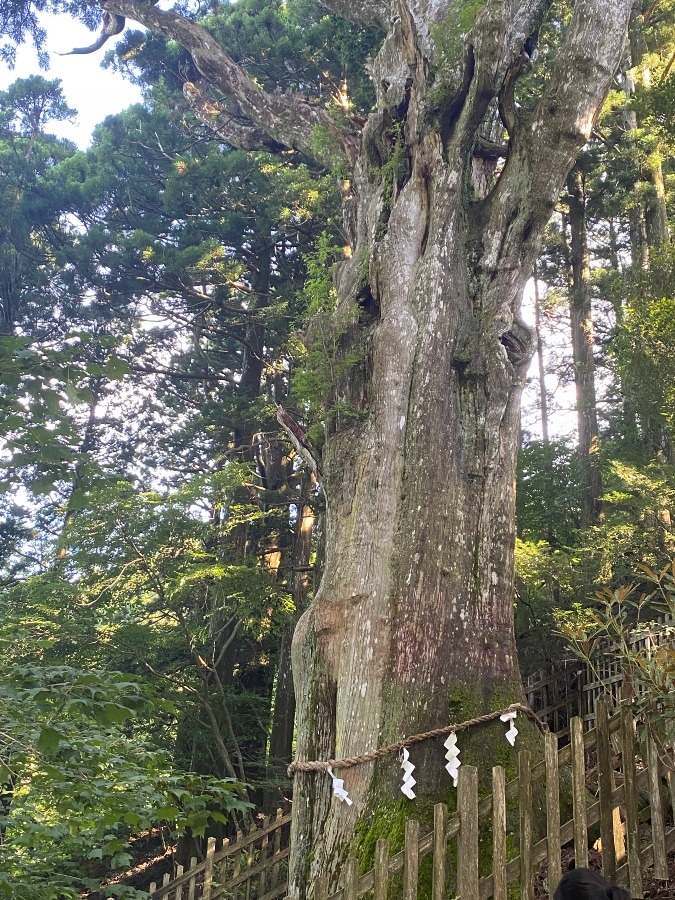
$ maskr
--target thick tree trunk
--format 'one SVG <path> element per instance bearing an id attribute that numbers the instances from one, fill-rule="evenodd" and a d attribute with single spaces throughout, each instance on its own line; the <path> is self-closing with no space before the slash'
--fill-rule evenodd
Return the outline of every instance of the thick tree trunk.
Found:
<path id="1" fill-rule="evenodd" d="M 377 320 L 358 329 L 358 308 L 345 342 L 351 349 L 358 340 L 365 356 L 361 378 L 337 391 L 360 411 L 361 421 L 328 435 L 324 461 L 328 510 L 325 572 L 318 595 L 296 629 L 294 648 L 300 760 L 356 755 L 410 735 L 503 706 L 522 697 L 512 619 L 514 486 L 521 390 L 532 349 L 532 337 L 519 320 L 519 304 L 543 228 L 572 160 L 569 145 L 548 144 L 542 131 L 547 114 L 529 133 L 513 125 L 510 153 L 501 176 L 482 203 L 471 192 L 471 162 L 475 132 L 485 114 L 489 93 L 474 95 L 470 86 L 451 124 L 430 130 L 426 124 L 423 42 L 413 19 L 402 18 L 373 67 L 374 82 L 386 86 L 378 113 L 371 118 L 353 182 L 354 254 L 337 276 L 342 318 L 351 303 L 379 309 Z M 349 851 L 367 852 L 375 837 L 401 831 L 401 817 L 414 814 L 401 806 L 399 760 L 389 757 L 377 765 L 366 764 L 340 772 L 354 805 L 331 799 L 329 778 L 313 773 L 296 775 L 290 896 L 304 899 L 319 872 L 333 873 Z M 413 751 L 419 799 L 440 799 L 450 793 L 439 743 Z M 507 41 L 494 5 L 488 4 L 493 19 L 480 18 L 474 33 L 478 61 L 492 40 Z M 493 745 L 478 733 L 463 741 L 466 757 L 494 758 Z M 390 195 L 382 171 L 399 156 Z M 362 286 L 364 260 L 368 260 L 368 298 Z M 534 161 L 535 154 L 550 161 L 545 173 Z M 382 148 L 388 136 L 394 145 L 388 158 Z M 389 112 L 388 132 L 380 123 Z"/>
<path id="2" fill-rule="evenodd" d="M 355 22 L 380 27 L 387 37 L 370 68 L 378 105 L 365 124 L 348 116 L 341 122 L 297 95 L 265 92 L 194 21 L 140 0 L 108 0 L 105 7 L 181 42 L 190 52 L 197 70 L 229 98 L 212 125 L 236 146 L 297 149 L 331 166 L 337 157 L 352 170 L 346 214 L 352 253 L 337 274 L 336 338 L 342 353 L 359 353 L 362 361 L 350 378 L 332 385 L 333 400 L 350 413 L 328 428 L 323 464 L 327 508 L 325 568 L 320 590 L 295 631 L 293 658 L 297 703 L 297 753 L 300 761 L 363 753 L 412 733 L 508 704 L 522 696 L 514 643 L 512 617 L 515 467 L 520 397 L 532 347 L 531 333 L 519 322 L 519 304 L 546 225 L 570 167 L 587 138 L 621 56 L 631 0 L 577 0 L 557 58 L 538 101 L 531 108 L 515 102 L 515 84 L 531 63 L 532 39 L 552 0 L 395 0 L 321 0 L 323 5 Z M 378 767 L 363 765 L 343 772 L 353 806 L 332 799 L 330 778 L 316 773 L 296 775 L 289 894 L 305 900 L 319 871 L 336 874 L 340 859 L 401 824 L 401 815 L 424 816 L 428 804 L 402 807 L 397 759 L 385 758 Z M 448 780 L 439 748 L 425 745 L 416 755 L 419 796 L 426 800 L 448 794 Z M 493 118 L 495 103 L 508 134 L 508 146 L 494 147 L 481 127 Z M 477 166 L 480 183 L 473 189 L 474 155 L 502 157 L 491 182 L 485 166 Z M 499 752 L 483 731 L 466 740 L 482 747 L 482 768 Z M 199 84 L 185 87 L 199 103 Z"/>
<path id="3" fill-rule="evenodd" d="M 465 264 L 470 254 L 464 188 L 469 153 L 446 164 L 437 135 L 428 135 L 414 148 L 411 175 L 394 200 L 385 237 L 373 247 L 364 227 L 361 237 L 371 253 L 369 279 L 381 316 L 362 339 L 367 357 L 358 393 L 364 396 L 361 422 L 329 436 L 324 461 L 328 505 L 325 572 L 318 595 L 296 629 L 294 656 L 298 709 L 298 756 L 309 760 L 355 755 L 452 720 L 460 720 L 521 698 L 512 616 L 514 476 L 518 439 L 519 402 L 530 345 L 523 346 L 521 362 L 510 361 L 500 339 L 512 323 L 482 290 L 472 295 L 470 280 L 480 275 Z M 343 774 L 354 806 L 332 802 L 327 778 L 314 773 L 296 776 L 291 896 L 303 896 L 319 870 L 330 870 L 349 848 L 358 818 L 396 804 L 399 762 L 394 756 L 377 767 L 364 765 Z M 416 753 L 421 793 L 439 796 L 443 759 L 435 746 L 436 758 L 426 766 Z M 342 303 L 349 303 L 354 291 L 351 267 L 344 268 L 339 284 Z M 374 199 L 361 214 L 372 221 L 380 204 Z M 362 173 L 358 189 L 378 196 Z M 530 341 L 521 325 L 518 340 Z"/>
<path id="4" fill-rule="evenodd" d="M 569 251 L 570 287 L 569 305 L 575 383 L 578 437 L 578 450 L 582 473 L 581 528 L 587 528 L 597 523 L 602 515 L 602 483 L 599 453 L 600 448 L 595 383 L 594 332 L 590 291 L 590 264 L 587 238 L 585 185 L 583 173 L 579 167 L 575 167 L 568 179 L 568 190 L 570 245 Z"/>

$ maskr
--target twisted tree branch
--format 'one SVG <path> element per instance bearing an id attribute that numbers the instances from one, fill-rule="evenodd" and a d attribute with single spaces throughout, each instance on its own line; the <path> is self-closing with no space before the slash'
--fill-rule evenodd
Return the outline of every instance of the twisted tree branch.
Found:
<path id="1" fill-rule="evenodd" d="M 327 150 L 322 150 L 323 142 L 313 139 L 317 127 L 328 131 L 334 140 L 334 150 L 341 154 L 350 165 L 355 161 L 359 140 L 355 133 L 337 124 L 324 109 L 291 92 L 269 93 L 260 88 L 247 73 L 219 45 L 213 36 L 203 27 L 172 10 L 162 10 L 146 0 L 109 0 L 104 5 L 106 11 L 132 19 L 154 32 L 179 43 L 190 53 L 197 70 L 232 102 L 236 110 L 281 146 L 299 151 L 327 166 L 331 165 L 333 160 Z M 251 130 L 240 132 L 243 141 L 251 140 Z M 230 129 L 230 136 L 234 139 L 236 129 Z"/>

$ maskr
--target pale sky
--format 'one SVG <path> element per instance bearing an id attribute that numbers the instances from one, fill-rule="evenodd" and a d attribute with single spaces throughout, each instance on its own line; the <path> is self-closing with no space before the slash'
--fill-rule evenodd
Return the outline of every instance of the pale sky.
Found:
<path id="1" fill-rule="evenodd" d="M 112 38 L 102 49 L 90 55 L 58 56 L 57 52 L 65 53 L 75 47 L 86 46 L 94 42 L 96 32 L 90 31 L 81 23 L 65 15 L 43 15 L 40 20 L 47 33 L 46 49 L 50 55 L 50 69 L 45 71 L 39 69 L 36 53 L 30 43 L 18 48 L 16 66 L 12 71 L 0 61 L 0 90 L 4 90 L 16 79 L 38 74 L 50 80 L 61 79 L 63 92 L 69 106 L 77 110 L 78 114 L 75 123 L 61 122 L 50 123 L 49 131 L 62 137 L 67 137 L 84 149 L 89 145 L 93 128 L 107 116 L 121 111 L 141 99 L 140 91 L 117 73 L 101 68 L 101 63 L 107 50 L 113 46 L 116 38 Z M 132 27 L 138 29 L 138 25 L 133 22 Z"/>

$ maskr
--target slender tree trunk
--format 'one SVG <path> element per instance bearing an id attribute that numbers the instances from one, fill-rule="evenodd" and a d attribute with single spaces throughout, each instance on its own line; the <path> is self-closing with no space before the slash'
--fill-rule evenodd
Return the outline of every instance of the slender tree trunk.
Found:
<path id="1" fill-rule="evenodd" d="M 602 515 L 602 484 L 599 453 L 600 445 L 598 426 L 595 383 L 594 334 L 591 301 L 589 289 L 590 279 L 589 253 L 587 240 L 585 182 L 582 170 L 576 166 L 568 178 L 568 193 L 570 240 L 570 315 L 577 411 L 578 435 L 578 449 L 582 472 L 581 527 L 586 528 L 597 523 Z"/>
<path id="2" fill-rule="evenodd" d="M 80 444 L 77 451 L 77 456 L 67 500 L 65 513 L 58 541 L 56 556 L 57 565 L 61 565 L 69 556 L 69 528 L 77 512 L 77 505 L 74 501 L 74 494 L 83 487 L 84 468 L 90 453 L 95 448 L 97 433 L 97 419 L 98 409 L 105 392 L 105 380 L 103 376 L 99 375 L 91 378 L 88 385 L 91 396 L 86 423 Z"/>
<path id="3" fill-rule="evenodd" d="M 646 200 L 641 203 L 634 203 L 629 211 L 629 222 L 633 265 L 648 270 L 654 250 L 658 250 L 668 244 L 670 239 L 665 194 L 662 160 L 657 146 L 649 155 L 646 166 L 637 162 L 638 180 L 636 187 L 640 197 L 644 195 L 644 182 L 649 184 Z M 623 73 L 623 87 L 629 100 L 647 94 L 651 88 L 651 70 L 644 60 L 648 50 L 645 35 L 644 3 L 640 0 L 635 0 L 629 22 L 629 70 Z M 650 458 L 667 456 L 671 453 L 666 429 L 663 422 L 643 413 L 637 415 L 644 453 Z M 643 122 L 635 109 L 628 109 L 624 117 L 629 137 L 637 133 Z"/>
<path id="4" fill-rule="evenodd" d="M 548 398 L 546 384 L 546 376 L 541 333 L 541 307 L 536 264 L 533 275 L 534 283 L 536 353 L 537 357 L 542 433 L 542 439 L 547 451 L 546 464 L 546 470 L 550 484 L 553 484 L 552 457 L 552 451 L 550 447 L 548 406 Z M 546 491 L 546 521 L 547 543 L 552 547 L 556 543 L 553 502 L 553 491 Z"/>
<path id="5" fill-rule="evenodd" d="M 541 307 L 536 266 L 535 265 L 534 276 L 535 324 L 536 350 L 538 369 L 538 378 L 540 402 L 540 412 L 542 432 L 542 439 L 547 445 L 549 442 L 549 427 L 548 398 L 546 384 L 546 375 L 543 351 L 543 343 L 541 333 Z"/>
<path id="6" fill-rule="evenodd" d="M 254 315 L 247 326 L 238 393 L 252 402 L 260 395 L 262 375 L 264 366 L 264 349 L 265 331 L 264 322 Z M 270 267 L 272 263 L 272 237 L 262 243 L 252 255 L 254 262 L 250 277 L 253 299 L 254 311 L 264 310 L 269 304 Z M 254 435 L 259 427 L 249 422 L 242 426 L 239 422 L 235 427 L 233 437 L 237 458 L 248 463 L 254 459 Z M 247 543 L 249 530 L 247 523 L 241 523 L 232 530 L 232 539 L 236 554 L 241 557 L 248 553 Z M 256 501 L 247 488 L 241 488 L 235 497 L 233 502 L 245 505 Z"/>
<path id="7" fill-rule="evenodd" d="M 623 431 L 624 438 L 631 443 L 637 445 L 639 441 L 638 427 L 635 406 L 629 389 L 625 383 L 625 378 L 619 373 L 619 378 L 621 402 Z M 611 219 L 609 223 L 609 259 L 611 267 L 617 274 L 621 271 L 618 234 L 615 220 Z M 617 331 L 622 328 L 625 312 L 624 307 L 625 299 L 619 295 L 613 304 Z"/>
<path id="8" fill-rule="evenodd" d="M 273 715 L 269 743 L 268 766 L 268 780 L 278 780 L 282 786 L 281 791 L 277 788 L 268 788 L 263 809 L 269 811 L 281 799 L 290 795 L 292 786 L 287 782 L 286 769 L 292 758 L 296 703 L 291 664 L 291 644 L 296 622 L 285 626 L 282 636 L 275 687 Z M 292 569 L 289 583 L 298 617 L 305 609 L 309 590 L 311 569 L 310 565 L 315 519 L 314 509 L 305 499 L 315 484 L 315 478 L 307 471 L 301 479 L 300 492 L 301 499 L 295 524 L 293 546 L 289 555 Z"/>

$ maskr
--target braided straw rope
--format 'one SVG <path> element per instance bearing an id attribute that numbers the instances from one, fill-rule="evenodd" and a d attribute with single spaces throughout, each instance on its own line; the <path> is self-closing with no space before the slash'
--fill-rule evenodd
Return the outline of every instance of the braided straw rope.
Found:
<path id="1" fill-rule="evenodd" d="M 494 720 L 506 713 L 514 711 L 521 713 L 533 721 L 542 734 L 548 731 L 548 727 L 529 707 L 519 703 L 515 703 L 504 709 L 497 710 L 461 723 L 449 725 L 426 732 L 405 738 L 397 743 L 361 755 L 324 761 L 295 761 L 289 765 L 287 770 L 288 776 L 292 777 L 295 772 L 311 772 L 315 771 L 324 772 L 330 767 L 334 769 L 346 769 L 367 762 L 374 761 L 388 754 L 401 751 L 405 747 L 424 741 L 431 738 L 465 730 Z"/>

